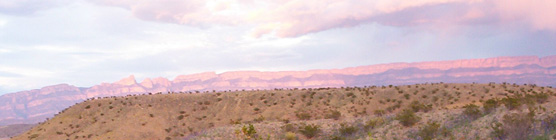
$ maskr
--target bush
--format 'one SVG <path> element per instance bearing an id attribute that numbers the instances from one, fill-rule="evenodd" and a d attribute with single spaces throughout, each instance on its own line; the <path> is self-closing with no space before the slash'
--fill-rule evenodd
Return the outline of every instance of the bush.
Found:
<path id="1" fill-rule="evenodd" d="M 481 115 L 481 111 L 479 110 L 479 106 L 473 104 L 469 104 L 462 107 L 464 108 L 463 114 L 468 118 L 472 120 L 474 120 L 480 117 Z"/>
<path id="2" fill-rule="evenodd" d="M 351 135 L 356 133 L 358 130 L 358 128 L 354 126 L 348 126 L 347 124 L 344 123 L 340 124 L 340 126 L 339 131 L 342 136 L 351 136 Z"/>
<path id="3" fill-rule="evenodd" d="M 292 124 L 287 124 L 281 127 L 283 131 L 288 132 L 293 132 L 297 131 L 297 128 Z"/>
<path id="4" fill-rule="evenodd" d="M 241 132 L 249 139 L 251 138 L 257 133 L 253 125 L 251 124 L 250 124 L 247 126 L 244 125 L 241 129 Z"/>
<path id="5" fill-rule="evenodd" d="M 325 118 L 328 119 L 332 119 L 337 120 L 341 117 L 341 113 L 338 111 L 334 110 L 329 113 L 331 114 L 327 114 Z"/>
<path id="6" fill-rule="evenodd" d="M 431 110 L 432 110 L 432 106 L 431 104 L 427 105 L 423 104 L 418 101 L 414 101 L 409 104 L 409 108 L 410 108 L 415 112 L 424 111 L 422 112 L 427 112 Z"/>
<path id="7" fill-rule="evenodd" d="M 529 135 L 532 133 L 533 129 L 534 117 L 534 113 L 513 113 L 511 114 L 507 114 L 503 116 L 503 131 L 505 135 L 507 135 L 508 139 L 528 139 Z"/>
<path id="8" fill-rule="evenodd" d="M 381 116 L 385 114 L 385 110 L 379 109 L 377 110 L 375 110 L 374 113 L 376 116 Z"/>
<path id="9" fill-rule="evenodd" d="M 180 115 L 176 118 L 179 120 L 182 120 L 184 117 L 184 115 Z"/>
<path id="10" fill-rule="evenodd" d="M 305 112 L 299 112 L 299 110 L 296 114 L 296 118 L 297 117 L 302 120 L 307 120 L 311 119 L 311 115 L 309 113 Z"/>
<path id="11" fill-rule="evenodd" d="M 512 110 L 516 109 L 522 105 L 522 104 L 517 97 L 506 97 L 508 98 L 504 98 L 502 101 L 506 108 L 510 109 L 508 110 Z"/>
<path id="12" fill-rule="evenodd" d="M 421 118 L 415 115 L 414 111 L 406 109 L 404 110 L 396 116 L 396 120 L 399 120 L 402 125 L 407 127 L 410 126 L 411 126 L 420 121 Z"/>
<path id="13" fill-rule="evenodd" d="M 253 120 L 256 122 L 261 122 L 265 120 L 265 117 L 261 115 Z"/>
<path id="14" fill-rule="evenodd" d="M 410 99 L 410 94 L 406 94 L 408 93 L 404 94 L 405 99 L 408 100 Z"/>
<path id="15" fill-rule="evenodd" d="M 419 130 L 418 135 L 424 140 L 431 140 L 435 138 L 440 127 L 440 126 L 441 125 L 436 122 L 428 122 L 427 125 L 426 125 Z"/>
<path id="16" fill-rule="evenodd" d="M 549 95 L 547 93 L 541 92 L 542 93 L 534 94 L 534 95 L 536 99 L 537 103 L 541 103 L 541 104 L 546 102 L 548 99 Z"/>
<path id="17" fill-rule="evenodd" d="M 489 113 L 496 109 L 497 108 L 499 104 L 497 99 L 490 99 L 484 102 L 486 103 L 483 104 L 483 108 L 485 113 Z"/>
<path id="18" fill-rule="evenodd" d="M 308 138 L 312 138 L 316 136 L 320 133 L 320 129 L 318 125 L 313 124 L 311 125 L 305 125 L 301 126 L 299 132 L 301 133 Z"/>
<path id="19" fill-rule="evenodd" d="M 295 133 L 291 132 L 286 132 L 285 137 L 286 140 L 297 140 L 297 137 Z"/>
<path id="20" fill-rule="evenodd" d="M 381 125 L 384 124 L 384 119 L 381 117 L 377 117 L 379 118 L 374 118 L 369 120 L 365 123 L 364 128 L 367 130 L 376 128 L 376 127 Z"/>

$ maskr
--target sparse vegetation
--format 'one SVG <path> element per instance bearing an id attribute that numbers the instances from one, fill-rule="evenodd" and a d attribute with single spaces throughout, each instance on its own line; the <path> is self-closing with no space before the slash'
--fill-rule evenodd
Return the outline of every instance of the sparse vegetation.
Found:
<path id="1" fill-rule="evenodd" d="M 101 98 L 77 104 L 61 112 L 53 118 L 36 126 L 28 132 L 14 138 L 15 140 L 26 139 L 80 139 L 241 139 L 450 139 L 462 138 L 467 139 L 548 139 L 556 132 L 556 108 L 553 104 L 555 89 L 529 85 L 501 84 L 465 84 L 427 83 L 423 84 L 396 86 L 378 86 L 331 88 L 315 88 L 260 90 L 245 90 L 218 92 L 198 91 L 178 93 L 170 92 L 166 94 L 158 93 L 120 97 Z M 144 133 L 144 136 L 126 135 L 138 132 Z"/>

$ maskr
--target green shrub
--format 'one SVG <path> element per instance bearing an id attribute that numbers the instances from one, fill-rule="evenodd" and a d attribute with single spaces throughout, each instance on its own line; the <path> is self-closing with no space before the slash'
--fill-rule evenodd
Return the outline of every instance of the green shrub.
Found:
<path id="1" fill-rule="evenodd" d="M 339 131 L 342 136 L 350 136 L 354 134 L 358 131 L 358 128 L 352 125 L 348 125 L 344 123 L 340 124 L 340 126 Z"/>
<path id="2" fill-rule="evenodd" d="M 408 100 L 410 99 L 410 94 L 406 94 L 408 93 L 404 94 L 405 99 Z"/>
<path id="3" fill-rule="evenodd" d="M 297 117 L 302 120 L 307 120 L 311 119 L 311 115 L 307 112 L 302 112 L 298 111 L 296 114 L 296 118 Z"/>
<path id="4" fill-rule="evenodd" d="M 291 132 L 286 132 L 285 137 L 286 140 L 297 140 L 297 137 L 295 133 Z"/>
<path id="5" fill-rule="evenodd" d="M 381 116 L 385 114 L 386 113 L 385 110 L 379 109 L 377 110 L 375 110 L 374 113 L 376 116 Z"/>
<path id="6" fill-rule="evenodd" d="M 517 97 L 508 97 L 503 99 L 502 100 L 502 101 L 506 108 L 510 109 L 508 110 L 512 110 L 516 109 L 522 105 L 522 104 Z"/>
<path id="7" fill-rule="evenodd" d="M 503 116 L 503 129 L 509 140 L 510 139 L 528 139 L 529 135 L 531 134 L 533 130 L 534 116 L 534 112 L 529 112 L 531 113 L 517 113 L 507 114 Z"/>
<path id="8" fill-rule="evenodd" d="M 479 110 L 479 106 L 478 106 L 474 104 L 470 104 L 463 106 L 464 109 L 463 114 L 468 118 L 472 120 L 474 120 L 480 117 L 481 115 L 481 111 Z"/>
<path id="9" fill-rule="evenodd" d="M 427 112 L 431 110 L 432 110 L 432 106 L 431 104 L 427 105 L 423 104 L 418 101 L 414 101 L 409 104 L 409 108 L 410 108 L 415 112 L 424 111 L 422 112 Z"/>
<path id="10" fill-rule="evenodd" d="M 402 125 L 407 127 L 410 126 L 411 126 L 420 121 L 421 118 L 415 115 L 414 111 L 413 110 L 405 109 L 396 116 L 396 120 L 399 120 Z"/>
<path id="11" fill-rule="evenodd" d="M 265 117 L 261 115 L 253 120 L 256 122 L 261 122 L 265 120 Z"/>
<path id="12" fill-rule="evenodd" d="M 364 127 L 366 130 L 373 129 L 383 124 L 384 124 L 384 119 L 381 117 L 376 117 L 378 118 L 373 118 L 369 120 L 365 123 Z"/>
<path id="13" fill-rule="evenodd" d="M 534 94 L 534 95 L 536 99 L 537 103 L 541 103 L 541 104 L 546 102 L 548 99 L 549 95 L 546 93 L 542 92 L 540 93 Z"/>
<path id="14" fill-rule="evenodd" d="M 251 124 L 250 124 L 247 126 L 244 125 L 241 129 L 241 133 L 242 131 L 243 135 L 247 136 L 248 139 L 252 138 L 257 132 L 256 131 L 253 125 Z"/>
<path id="15" fill-rule="evenodd" d="M 286 132 L 293 132 L 297 131 L 297 128 L 292 124 L 287 124 L 283 126 L 282 125 L 281 129 Z"/>
<path id="16" fill-rule="evenodd" d="M 496 109 L 497 108 L 499 104 L 497 99 L 490 99 L 486 101 L 485 101 L 483 105 L 483 108 L 485 113 L 489 113 Z"/>
<path id="17" fill-rule="evenodd" d="M 320 131 L 320 126 L 313 124 L 309 125 L 304 125 L 300 127 L 299 132 L 301 133 L 308 138 L 312 138 L 316 136 L 320 133 L 321 129 Z"/>
<path id="18" fill-rule="evenodd" d="M 327 119 L 332 119 L 337 120 L 341 117 L 341 113 L 338 111 L 334 110 L 332 111 L 324 117 Z"/>
<path id="19" fill-rule="evenodd" d="M 431 140 L 435 138 L 440 127 L 440 126 L 441 125 L 436 122 L 428 122 L 426 125 L 419 130 L 418 135 L 424 140 Z"/>

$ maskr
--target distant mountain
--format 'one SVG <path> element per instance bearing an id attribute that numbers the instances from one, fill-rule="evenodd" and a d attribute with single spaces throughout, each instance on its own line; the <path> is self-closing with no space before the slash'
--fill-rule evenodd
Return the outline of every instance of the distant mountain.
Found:
<path id="1" fill-rule="evenodd" d="M 239 90 L 285 88 L 339 87 L 344 86 L 389 85 L 397 85 L 433 82 L 468 83 L 476 82 L 480 83 L 495 82 L 499 83 L 503 82 L 523 84 L 536 84 L 542 86 L 556 86 L 556 56 L 550 56 L 541 58 L 534 56 L 522 56 L 518 57 L 501 57 L 482 59 L 408 63 L 395 63 L 326 70 L 292 71 L 269 72 L 249 71 L 240 71 L 226 72 L 219 74 L 212 72 L 178 76 L 172 80 L 162 78 L 146 79 L 138 84 L 133 75 L 113 83 L 106 83 L 86 88 L 81 88 L 66 84 L 50 86 L 38 89 L 7 94 L 0 96 L 0 125 L 39 122 L 74 104 L 94 97 L 121 96 L 125 95 L 175 91 Z"/>

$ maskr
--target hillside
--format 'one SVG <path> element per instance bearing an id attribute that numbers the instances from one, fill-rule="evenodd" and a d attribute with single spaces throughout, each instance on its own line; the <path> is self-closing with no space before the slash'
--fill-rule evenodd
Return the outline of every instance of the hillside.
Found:
<path id="1" fill-rule="evenodd" d="M 11 137 L 16 136 L 30 129 L 35 125 L 31 124 L 14 124 L 12 125 L 4 126 L 0 126 L 0 139 L 4 138 L 8 138 Z"/>
<path id="2" fill-rule="evenodd" d="M 554 102 L 555 88 L 532 85 L 500 84 L 456 84 L 435 83 L 410 85 L 333 88 L 298 89 L 285 89 L 192 93 L 148 94 L 87 100 L 64 110 L 53 118 L 42 123 L 14 139 L 172 139 L 242 139 L 246 138 L 279 139 L 366 139 L 370 138 L 381 139 L 488 139 L 505 138 L 509 139 L 548 138 L 553 134 L 556 127 L 556 102 Z"/>
<path id="3" fill-rule="evenodd" d="M 519 57 L 502 57 L 479 59 L 460 60 L 429 62 L 401 63 L 381 64 L 340 69 L 295 71 L 264 72 L 254 71 L 236 71 L 220 73 L 210 72 L 178 76 L 172 80 L 164 78 L 145 79 L 138 83 L 133 75 L 113 83 L 104 83 L 90 87 L 81 88 L 66 84 L 55 85 L 33 90 L 17 92 L 0 96 L 0 125 L 23 123 L 35 123 L 49 117 L 69 106 L 89 98 L 99 97 L 122 96 L 136 94 L 175 91 L 201 91 L 247 89 L 301 88 L 333 87 L 375 85 L 403 85 L 430 82 L 471 83 L 507 82 L 521 84 L 535 84 L 541 86 L 556 86 L 556 56 L 549 56 L 540 58 L 535 56 L 523 56 Z"/>

